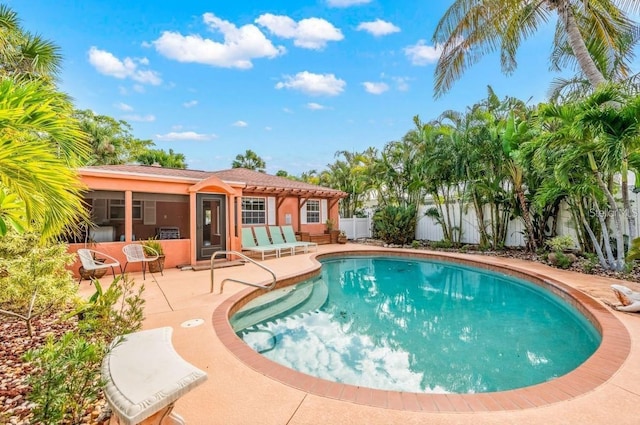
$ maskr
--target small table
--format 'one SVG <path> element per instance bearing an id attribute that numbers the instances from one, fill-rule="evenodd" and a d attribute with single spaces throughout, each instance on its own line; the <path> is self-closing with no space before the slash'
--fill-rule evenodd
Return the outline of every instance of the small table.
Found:
<path id="1" fill-rule="evenodd" d="M 184 360 L 174 349 L 171 342 L 172 328 L 165 327 L 133 333 L 119 337 L 112 343 L 110 352 L 105 356 L 102 365 L 102 376 L 105 381 L 105 396 L 119 423 L 124 425 L 143 424 L 185 424 L 184 420 L 178 415 L 172 412 L 175 402 L 183 395 L 206 380 L 207 374 Z"/>

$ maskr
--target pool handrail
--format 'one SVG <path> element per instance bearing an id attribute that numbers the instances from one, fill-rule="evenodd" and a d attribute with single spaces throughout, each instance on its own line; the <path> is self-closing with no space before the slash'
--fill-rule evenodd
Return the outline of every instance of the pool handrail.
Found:
<path id="1" fill-rule="evenodd" d="M 220 251 L 216 251 L 211 257 L 211 276 L 210 293 L 213 293 L 214 287 L 214 260 L 218 254 L 234 255 L 254 264 L 271 274 L 273 280 L 267 285 L 262 285 L 231 278 L 226 278 L 221 281 L 219 294 L 222 294 L 225 281 L 235 282 L 246 285 L 263 289 L 270 290 L 274 288 L 277 282 L 275 273 L 269 268 L 247 256 L 237 251 L 232 251 L 222 250 Z"/>

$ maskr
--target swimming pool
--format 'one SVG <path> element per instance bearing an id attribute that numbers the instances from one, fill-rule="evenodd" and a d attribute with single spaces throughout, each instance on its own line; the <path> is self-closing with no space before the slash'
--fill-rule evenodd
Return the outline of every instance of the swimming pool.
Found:
<path id="1" fill-rule="evenodd" d="M 279 289 L 251 301 L 231 318 L 232 325 L 243 340 L 267 358 L 304 373 L 332 381 L 371 388 L 420 393 L 472 393 L 501 391 L 544 382 L 573 370 L 594 352 L 600 342 L 600 335 L 585 317 L 559 298 L 529 282 L 499 273 L 433 260 L 362 256 L 351 258 L 337 258 L 324 261 L 320 276 L 291 287 Z"/>

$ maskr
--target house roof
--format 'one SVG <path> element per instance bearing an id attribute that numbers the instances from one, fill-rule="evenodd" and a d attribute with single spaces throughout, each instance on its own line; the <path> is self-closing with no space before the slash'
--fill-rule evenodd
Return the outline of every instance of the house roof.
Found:
<path id="1" fill-rule="evenodd" d="M 293 196 L 329 198 L 341 198 L 346 197 L 347 193 L 338 190 L 280 177 L 242 168 L 238 168 L 216 171 L 207 171 L 167 168 L 155 166 L 137 165 L 101 165 L 84 167 L 79 170 L 94 170 L 122 174 L 131 174 L 143 176 L 184 178 L 196 181 L 201 181 L 214 175 L 226 183 L 239 183 L 245 185 L 243 192 L 253 194 L 288 195 Z"/>

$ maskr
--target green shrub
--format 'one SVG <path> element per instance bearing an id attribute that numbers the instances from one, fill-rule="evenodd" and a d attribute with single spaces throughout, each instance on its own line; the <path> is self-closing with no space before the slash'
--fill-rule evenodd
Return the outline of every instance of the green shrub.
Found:
<path id="1" fill-rule="evenodd" d="M 447 249 L 451 248 L 453 247 L 453 243 L 451 241 L 447 240 L 442 240 L 440 241 L 434 241 L 433 240 L 432 245 L 434 248 Z"/>
<path id="2" fill-rule="evenodd" d="M 417 207 L 412 205 L 407 207 L 395 206 L 389 206 L 383 207 L 376 212 L 373 217 L 373 223 L 374 235 L 386 243 L 405 245 L 410 243 L 415 237 Z"/>
<path id="3" fill-rule="evenodd" d="M 28 399 L 34 403 L 32 411 L 36 423 L 52 424 L 57 423 L 68 423 L 77 424 L 82 423 L 82 419 L 99 395 L 102 385 L 100 378 L 100 364 L 105 352 L 105 345 L 96 341 L 90 341 L 75 333 L 69 332 L 56 342 L 53 336 L 48 337 L 45 345 L 40 349 L 28 351 L 23 358 L 32 364 L 33 370 L 27 381 L 31 388 Z"/>
<path id="4" fill-rule="evenodd" d="M 557 251 L 556 253 L 555 251 L 556 261 L 556 266 L 562 269 L 567 269 L 571 266 L 572 262 L 572 261 L 568 256 L 563 253 L 559 251 Z"/>
<path id="5" fill-rule="evenodd" d="M 582 263 L 582 268 L 583 272 L 587 274 L 591 274 L 598 263 L 598 259 L 596 255 L 592 253 L 586 253 L 585 256 L 586 262 Z"/>
<path id="6" fill-rule="evenodd" d="M 413 249 L 417 249 L 421 247 L 421 245 L 420 241 L 414 240 L 411 245 Z"/>
<path id="7" fill-rule="evenodd" d="M 570 250 L 575 248 L 575 244 L 574 240 L 571 236 L 567 235 L 557 236 L 550 239 L 546 241 L 546 245 L 550 248 L 549 249 L 555 252 L 561 251 L 565 251 Z"/>
<path id="8" fill-rule="evenodd" d="M 123 278 L 119 275 L 113 281 L 107 290 L 103 290 L 99 281 L 94 281 L 96 293 L 74 313 L 80 317 L 78 325 L 81 332 L 105 343 L 110 343 L 118 336 L 137 331 L 141 328 L 144 317 L 144 300 L 142 296 L 144 289 L 143 284 L 135 291 L 133 280 L 127 276 Z"/>
<path id="9" fill-rule="evenodd" d="M 102 360 L 108 351 L 109 344 L 119 336 L 139 330 L 142 326 L 144 301 L 141 296 L 145 287 L 141 286 L 135 291 L 133 279 L 117 277 L 105 292 L 98 281 L 94 281 L 96 293 L 77 310 L 73 314 L 79 316 L 78 331 L 65 334 L 59 341 L 55 341 L 50 337 L 42 348 L 25 353 L 24 360 L 31 363 L 33 370 L 28 379 L 31 390 L 27 398 L 34 403 L 33 412 L 37 423 L 53 424 L 62 423 L 79 424 L 100 393 L 103 383 L 100 379 L 100 367 Z"/>
<path id="10" fill-rule="evenodd" d="M 45 312 L 65 309 L 77 296 L 77 287 L 70 271 L 66 270 L 65 266 L 71 265 L 74 261 L 74 254 L 67 254 L 67 245 L 59 243 L 41 245 L 39 235 L 24 233 L 9 232 L 0 239 L 0 295 L 0 314 L 10 315 L 25 321 L 28 334 L 32 335 L 32 320 Z"/>

